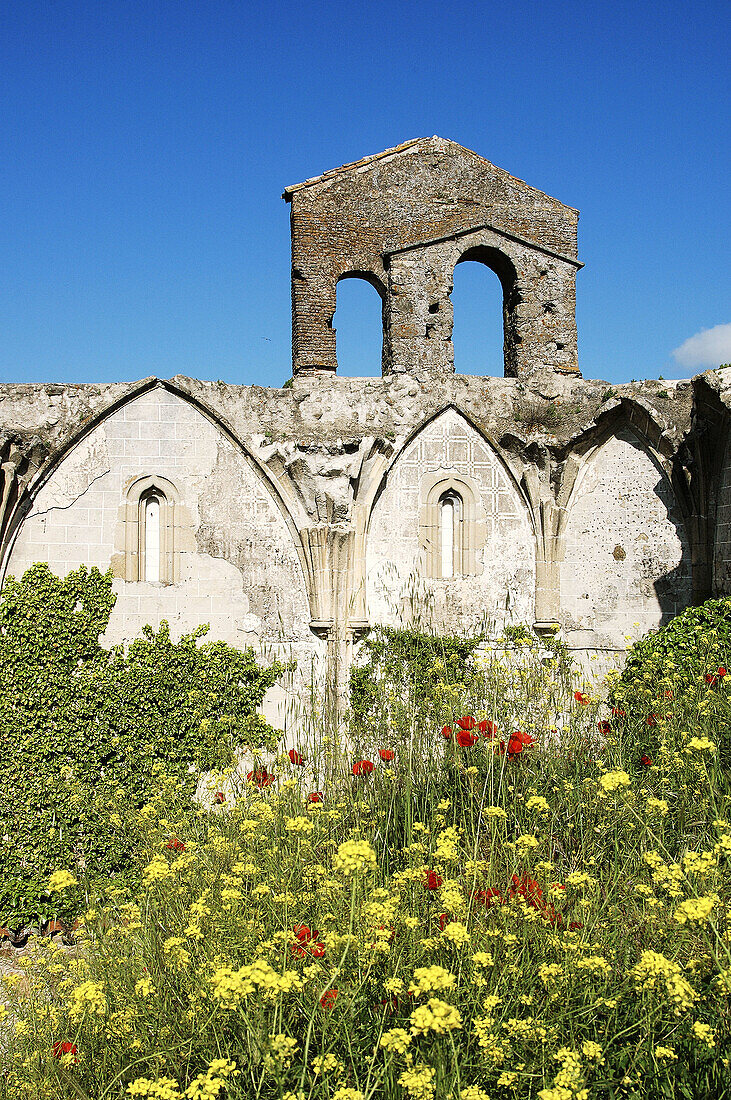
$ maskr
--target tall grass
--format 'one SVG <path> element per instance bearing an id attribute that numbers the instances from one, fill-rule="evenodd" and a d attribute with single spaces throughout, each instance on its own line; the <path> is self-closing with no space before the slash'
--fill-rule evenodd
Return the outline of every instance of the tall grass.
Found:
<path id="1" fill-rule="evenodd" d="M 25 973 L 7 982 L 0 1094 L 8 1100 L 103 1100 L 126 1097 L 255 1100 L 483 1099 L 489 1097 L 581 1100 L 585 1097 L 694 1097 L 718 1100 L 731 1095 L 731 935 L 731 789 L 717 756 L 718 737 L 728 736 L 731 705 L 723 679 L 709 685 L 699 664 L 692 690 L 670 700 L 663 691 L 649 759 L 645 723 L 611 713 L 573 673 L 566 655 L 531 644 L 478 654 L 454 680 L 437 666 L 428 698 L 402 677 L 377 683 L 372 720 L 318 735 L 318 722 L 300 722 L 301 741 L 252 766 L 252 776 L 213 776 L 208 807 L 185 804 L 162 776 L 158 796 L 136 816 L 116 806 L 109 825 L 132 837 L 139 858 L 138 884 L 133 890 L 110 883 L 103 896 L 88 899 L 75 958 L 48 944 L 23 963 Z M 79 868 L 62 868 L 54 883 L 62 912 L 84 898 Z"/>

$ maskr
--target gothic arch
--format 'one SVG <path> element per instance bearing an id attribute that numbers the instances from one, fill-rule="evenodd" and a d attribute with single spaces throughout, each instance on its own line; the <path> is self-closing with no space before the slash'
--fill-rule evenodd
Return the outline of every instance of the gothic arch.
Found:
<path id="1" fill-rule="evenodd" d="M 121 619 L 135 633 L 145 622 L 166 617 L 182 631 L 207 620 L 233 644 L 256 644 L 257 639 L 309 638 L 310 591 L 301 540 L 294 520 L 271 476 L 218 416 L 177 386 L 148 380 L 88 422 L 46 463 L 28 492 L 30 507 L 11 547 L 7 565 L 16 573 L 41 558 L 60 574 L 83 563 L 113 570 L 121 585 L 112 624 Z M 140 569 L 141 501 L 153 490 L 160 511 L 153 517 L 159 528 L 159 573 Z M 141 584 L 135 594 L 127 582 Z"/>
<path id="2" fill-rule="evenodd" d="M 529 509 L 499 453 L 455 406 L 447 406 L 412 433 L 382 473 L 377 485 L 371 484 L 368 505 L 361 501 L 365 530 L 365 580 L 369 621 L 396 622 L 405 609 L 389 608 L 389 593 L 402 603 L 409 583 L 421 585 L 433 608 L 433 625 L 440 629 L 457 629 L 459 620 L 475 626 L 485 608 L 494 620 L 532 621 L 535 574 L 535 543 Z M 473 496 L 472 532 L 464 544 L 471 567 L 450 579 L 432 575 L 440 571 L 428 568 L 436 549 L 429 542 L 428 510 L 440 488 L 452 487 Z"/>
<path id="3" fill-rule="evenodd" d="M 23 518 L 31 508 L 33 501 L 71 451 L 86 439 L 93 431 L 125 406 L 153 390 L 159 388 L 179 398 L 194 408 L 242 453 L 246 461 L 268 489 L 288 527 L 304 570 L 305 564 L 298 530 L 307 517 L 297 516 L 297 503 L 288 486 L 275 481 L 268 469 L 238 436 L 223 416 L 199 398 L 171 381 L 151 377 L 129 387 L 124 393 L 82 424 L 78 430 L 68 435 L 37 469 L 25 487 L 23 496 L 16 506 L 22 515 L 4 549 L 0 582 L 4 577 Z"/>
<path id="4" fill-rule="evenodd" d="M 660 626 L 692 601 L 690 550 L 684 515 L 674 492 L 666 460 L 646 434 L 626 417 L 616 415 L 575 450 L 571 483 L 563 485 L 560 548 L 561 621 L 568 641 L 580 647 L 623 649 L 629 637 Z M 655 423 L 645 413 L 644 424 Z"/>

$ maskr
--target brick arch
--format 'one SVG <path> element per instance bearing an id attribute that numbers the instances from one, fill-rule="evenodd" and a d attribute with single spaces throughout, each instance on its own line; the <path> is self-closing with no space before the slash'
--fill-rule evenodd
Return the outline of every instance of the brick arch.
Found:
<path id="1" fill-rule="evenodd" d="M 519 346 L 521 342 L 518 308 L 522 301 L 518 285 L 518 272 L 515 264 L 506 250 L 487 244 L 471 244 L 462 250 L 455 263 L 454 270 L 458 265 L 468 262 L 476 262 L 486 267 L 496 275 L 502 288 L 503 367 L 505 377 L 515 377 L 518 373 Z"/>

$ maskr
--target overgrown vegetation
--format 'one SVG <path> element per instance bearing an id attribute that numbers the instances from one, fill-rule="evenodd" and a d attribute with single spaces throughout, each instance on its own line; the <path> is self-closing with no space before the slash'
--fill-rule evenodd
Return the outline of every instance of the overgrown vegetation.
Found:
<path id="1" fill-rule="evenodd" d="M 166 622 L 156 632 L 149 629 L 128 648 L 105 649 L 98 643 L 115 603 L 111 575 L 81 568 L 61 580 L 39 563 L 18 580 L 8 578 L 0 607 L 0 741 L 3 763 L 0 785 L 0 834 L 6 838 L 0 849 L 0 922 L 13 929 L 48 918 L 54 908 L 46 889 L 49 874 L 58 866 L 83 866 L 90 888 L 98 880 L 130 873 L 134 863 L 124 834 L 110 825 L 110 812 L 121 807 L 133 813 L 157 791 L 161 774 L 173 778 L 183 797 L 192 794 L 201 770 L 226 765 L 236 744 L 265 745 L 275 734 L 255 712 L 281 668 L 260 669 L 251 651 L 243 653 L 219 642 L 199 645 L 205 627 L 173 643 Z"/>
<path id="2" fill-rule="evenodd" d="M 494 648 L 395 631 L 372 636 L 354 683 L 354 714 L 348 738 L 286 743 L 262 758 L 247 780 L 228 769 L 211 780 L 218 797 L 207 811 L 191 805 L 175 780 L 164 781 L 141 810 L 119 806 L 117 824 L 139 867 L 141 886 L 115 882 L 87 908 L 77 957 L 46 944 L 8 984 L 9 1007 L 0 1093 L 4 1100 L 120 1100 L 134 1096 L 171 1100 L 481 1100 L 502 1096 L 517 1100 L 676 1100 L 728 1100 L 731 1077 L 731 787 L 717 750 L 717 733 L 731 718 L 731 691 L 720 672 L 731 656 L 720 641 L 687 689 L 669 697 L 661 680 L 652 683 L 655 725 L 647 726 L 645 671 L 636 651 L 614 714 L 592 684 L 572 670 L 561 646 L 548 649 L 519 629 Z M 76 860 L 58 866 L 47 885 L 61 901 L 81 897 L 87 884 Z"/>
<path id="3" fill-rule="evenodd" d="M 610 691 L 610 703 L 617 709 L 626 711 L 634 725 L 643 732 L 649 751 L 655 751 L 665 734 L 665 726 L 658 721 L 673 703 L 683 698 L 691 709 L 702 710 L 713 727 L 722 765 L 731 768 L 731 732 L 723 692 L 708 691 L 709 686 L 718 688 L 723 682 L 731 653 L 731 598 L 708 600 L 701 606 L 687 608 L 663 628 L 640 639 L 630 650 L 624 670 Z"/>

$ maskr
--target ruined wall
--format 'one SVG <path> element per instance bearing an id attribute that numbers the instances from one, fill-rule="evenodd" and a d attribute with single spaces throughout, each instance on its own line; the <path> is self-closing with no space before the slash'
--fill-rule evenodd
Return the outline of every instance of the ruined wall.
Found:
<path id="1" fill-rule="evenodd" d="M 156 626 L 166 618 L 176 636 L 208 621 L 212 636 L 238 646 L 289 643 L 301 648 L 313 645 L 303 572 L 290 531 L 262 477 L 254 471 L 241 450 L 192 405 L 164 388 L 156 387 L 120 406 L 71 448 L 45 480 L 23 522 L 7 563 L 8 572 L 19 575 L 36 560 L 47 560 L 52 570 L 61 575 L 82 564 L 115 570 L 117 600 L 107 632 L 107 642 L 133 638 L 146 623 Z M 176 581 L 172 585 L 125 579 L 126 503 L 130 489 L 140 478 L 152 475 L 165 479 L 177 490 Z"/>
<path id="2" fill-rule="evenodd" d="M 384 303 L 384 374 L 402 371 L 439 376 L 453 371 L 451 290 L 454 264 L 467 254 L 494 269 L 503 283 L 505 326 L 505 372 L 510 377 L 526 376 L 545 368 L 578 373 L 575 302 L 578 212 L 537 190 L 456 143 L 436 137 L 416 140 L 286 189 L 284 196 L 291 203 L 292 249 L 293 371 L 336 371 L 336 334 L 332 326 L 338 279 L 356 273 L 376 286 Z"/>
<path id="3" fill-rule="evenodd" d="M 406 624 L 421 614 L 424 623 L 437 624 L 442 631 L 477 633 L 486 628 L 497 631 L 506 623 L 522 623 L 534 620 L 535 568 L 535 546 L 526 506 L 493 449 L 459 413 L 450 408 L 421 429 L 390 467 L 373 508 L 367 538 L 367 604 L 370 619 L 391 625 Z M 424 536 L 426 495 L 436 477 L 464 495 L 474 485 L 477 499 L 476 515 L 468 520 L 475 525 L 477 540 L 475 571 L 444 579 L 435 579 L 426 567 L 427 539 L 438 542 L 437 529 Z"/>
<path id="4" fill-rule="evenodd" d="M 183 378 L 104 386 L 0 386 L 0 562 L 3 576 L 45 559 L 60 574 L 82 564 L 114 569 L 118 596 L 108 639 L 128 638 L 165 616 L 178 633 L 210 621 L 212 636 L 260 647 L 290 647 L 306 677 L 314 661 L 320 681 L 342 694 L 355 639 L 376 623 L 413 623 L 443 632 L 522 623 L 542 633 L 558 630 L 573 649 L 622 656 L 627 638 L 659 625 L 689 604 L 731 589 L 731 368 L 687 382 L 650 381 L 616 386 L 580 378 L 574 312 L 578 213 L 452 142 L 421 138 L 286 190 L 292 208 L 294 380 L 288 388 L 243 387 Z M 451 294 L 454 265 L 476 259 L 496 271 L 503 287 L 505 378 L 454 375 Z M 382 379 L 337 378 L 332 317 L 338 278 L 364 276 L 378 288 L 384 305 L 384 371 Z M 151 499 L 159 503 L 160 542 L 153 550 L 144 539 Z M 146 571 L 149 560 L 159 562 L 159 579 Z"/>
<path id="5" fill-rule="evenodd" d="M 720 430 L 707 431 L 708 407 L 720 422 L 728 416 L 722 371 L 693 383 L 641 383 L 611 388 L 604 383 L 547 373 L 530 381 L 453 376 L 438 386 L 421 385 L 410 375 L 377 379 L 299 378 L 289 390 L 229 386 L 180 378 L 167 383 L 150 380 L 128 387 L 0 387 L 1 429 L 23 456 L 33 453 L 39 466 L 2 522 L 11 535 L 3 566 L 16 574 L 38 559 L 62 573 L 82 563 L 115 568 L 119 598 L 109 637 L 130 637 L 145 623 L 167 617 L 178 631 L 211 621 L 213 636 L 266 646 L 284 638 L 302 654 L 333 653 L 367 625 L 408 619 L 404 591 L 412 580 L 429 597 L 431 625 L 439 631 L 471 627 L 480 622 L 536 622 L 542 630 L 557 621 L 571 646 L 624 650 L 626 634 L 649 628 L 711 589 L 691 595 L 690 580 L 703 576 L 705 529 L 714 525 L 713 480 L 723 465 L 714 451 Z M 125 528 L 130 484 L 154 475 L 176 487 L 175 533 L 178 573 L 170 586 L 125 579 Z M 451 476 L 475 503 L 463 570 L 446 579 L 428 571 L 427 496 Z M 729 554 L 722 523 L 716 549 L 718 570 Z M 728 479 L 720 490 L 722 522 L 729 499 Z M 679 496 L 690 465 L 694 474 Z"/>

